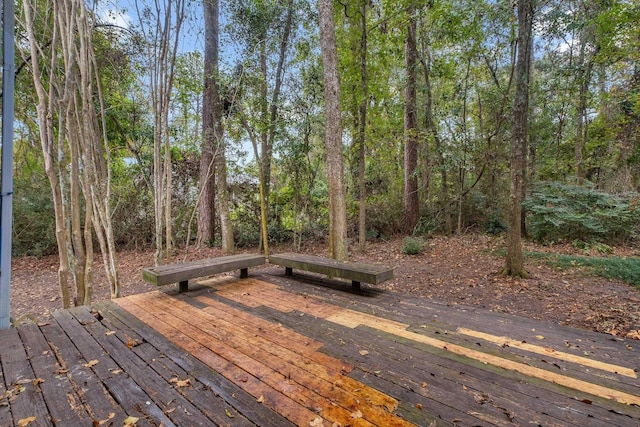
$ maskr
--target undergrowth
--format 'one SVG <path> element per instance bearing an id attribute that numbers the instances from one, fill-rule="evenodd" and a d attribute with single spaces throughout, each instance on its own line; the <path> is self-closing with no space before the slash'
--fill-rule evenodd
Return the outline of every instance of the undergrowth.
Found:
<path id="1" fill-rule="evenodd" d="M 557 254 L 552 254 L 540 252 L 527 252 L 526 257 L 533 259 L 541 259 L 546 261 L 549 266 L 563 269 L 579 267 L 584 267 L 589 269 L 591 274 L 611 279 L 618 279 L 640 288 L 640 258 L 628 257 L 613 257 L 607 258 Z"/>

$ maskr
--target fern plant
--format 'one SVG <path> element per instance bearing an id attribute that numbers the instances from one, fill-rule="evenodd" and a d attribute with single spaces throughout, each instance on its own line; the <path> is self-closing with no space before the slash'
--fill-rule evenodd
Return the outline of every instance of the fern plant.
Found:
<path id="1" fill-rule="evenodd" d="M 530 233 L 534 240 L 546 242 L 553 241 L 573 241 L 615 243 L 640 235 L 640 212 L 636 207 L 640 196 L 636 194 L 622 195 L 614 195 L 600 191 L 590 186 L 568 185 L 556 182 L 548 182 L 536 185 L 531 196 L 524 202 L 524 206 L 528 213 L 527 222 Z"/>

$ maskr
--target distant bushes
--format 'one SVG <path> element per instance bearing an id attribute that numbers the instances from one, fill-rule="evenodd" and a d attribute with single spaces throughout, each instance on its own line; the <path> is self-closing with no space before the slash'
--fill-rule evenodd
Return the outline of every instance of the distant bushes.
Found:
<path id="1" fill-rule="evenodd" d="M 527 228 L 532 238 L 537 241 L 550 243 L 564 241 L 601 242 L 611 244 L 619 243 L 640 235 L 640 212 L 637 207 L 640 200 L 639 194 L 614 195 L 597 190 L 590 186 L 567 185 L 555 182 L 547 182 L 536 185 L 532 194 L 524 203 L 527 213 Z"/>

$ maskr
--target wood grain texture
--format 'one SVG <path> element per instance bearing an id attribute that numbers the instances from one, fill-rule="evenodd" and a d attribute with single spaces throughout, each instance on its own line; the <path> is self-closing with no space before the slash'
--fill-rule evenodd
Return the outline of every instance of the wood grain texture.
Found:
<path id="1" fill-rule="evenodd" d="M 260 255 L 246 254 L 233 255 L 199 260 L 189 262 L 169 264 L 148 268 L 142 270 L 142 279 L 158 286 L 186 281 L 190 279 L 231 271 L 245 269 L 265 264 L 265 257 Z"/>
<path id="2" fill-rule="evenodd" d="M 301 270 L 323 274 L 331 277 L 351 280 L 355 282 L 361 282 L 375 285 L 394 278 L 394 269 L 381 265 L 339 261 L 327 258 L 309 255 L 293 253 L 280 253 L 282 254 L 270 255 L 268 262 L 288 268 Z"/>
<path id="3" fill-rule="evenodd" d="M 85 307 L 56 311 L 50 322 L 0 332 L 0 422 L 8 426 L 32 420 L 29 425 L 121 425 L 127 416 L 139 417 L 138 426 L 226 425 L 241 426 L 345 425 L 390 426 L 500 426 L 527 425 L 592 427 L 640 425 L 640 382 L 637 377 L 640 357 L 635 341 L 613 340 L 606 335 L 460 306 L 445 306 L 429 300 L 378 290 L 353 293 L 329 281 L 287 279 L 273 267 L 245 280 L 227 276 L 201 281 L 198 288 L 186 294 L 157 291 L 96 304 L 93 310 Z"/>

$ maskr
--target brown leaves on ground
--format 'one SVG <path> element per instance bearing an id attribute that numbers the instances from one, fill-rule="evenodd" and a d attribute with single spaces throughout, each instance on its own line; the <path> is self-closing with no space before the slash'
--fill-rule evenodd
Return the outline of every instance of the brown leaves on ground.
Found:
<path id="1" fill-rule="evenodd" d="M 502 238 L 471 234 L 457 237 L 435 237 L 426 241 L 425 247 L 421 254 L 413 256 L 402 253 L 403 238 L 399 237 L 386 241 L 368 243 L 366 254 L 361 254 L 354 245 L 350 260 L 383 264 L 395 267 L 395 279 L 382 284 L 382 288 L 433 299 L 451 305 L 465 305 L 537 319 L 541 319 L 633 339 L 640 339 L 640 290 L 620 282 L 588 275 L 582 270 L 556 270 L 537 260 L 527 262 L 526 267 L 531 276 L 526 279 L 514 279 L 498 274 L 504 263 L 504 258 L 493 254 L 506 246 Z M 24 315 L 32 320 L 45 321 L 51 311 L 60 308 L 57 280 L 57 256 L 40 259 L 19 257 L 13 260 L 12 286 L 12 315 L 15 320 Z M 140 269 L 153 265 L 153 250 L 145 251 L 126 251 L 118 254 L 122 291 L 124 296 L 157 289 L 141 280 Z M 100 256 L 96 256 L 94 270 L 94 301 L 109 299 L 109 290 L 105 280 Z M 219 249 L 190 249 L 186 252 L 182 250 L 174 257 L 174 261 L 185 261 L 223 255 Z M 527 243 L 525 250 L 584 255 L 568 245 L 544 247 Z M 301 252 L 327 256 L 326 244 L 315 242 L 302 248 Z M 639 256 L 638 251 L 631 248 L 614 248 L 614 256 Z M 271 248 L 273 253 L 296 250 L 289 245 Z"/>

